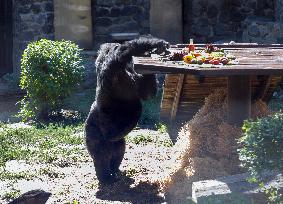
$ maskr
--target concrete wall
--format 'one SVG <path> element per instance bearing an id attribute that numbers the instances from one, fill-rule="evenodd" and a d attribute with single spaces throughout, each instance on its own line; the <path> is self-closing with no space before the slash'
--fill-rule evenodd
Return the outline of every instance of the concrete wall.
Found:
<path id="1" fill-rule="evenodd" d="M 150 3 L 150 33 L 155 36 L 162 38 L 170 42 L 171 43 L 179 43 L 183 41 L 183 23 L 182 4 L 182 0 L 151 0 Z"/>

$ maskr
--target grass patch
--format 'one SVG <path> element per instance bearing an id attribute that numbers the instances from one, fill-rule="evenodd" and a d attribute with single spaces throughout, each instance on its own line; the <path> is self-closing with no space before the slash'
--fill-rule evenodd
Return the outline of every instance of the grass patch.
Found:
<path id="1" fill-rule="evenodd" d="M 139 135 L 133 136 L 126 136 L 126 141 L 129 143 L 134 143 L 136 145 L 142 145 L 153 144 L 157 146 L 172 147 L 173 145 L 173 143 L 171 139 L 166 137 L 167 138 L 162 137 L 161 139 L 159 136 L 160 135 L 140 134 Z"/>
<path id="2" fill-rule="evenodd" d="M 129 141 L 137 145 L 140 144 L 145 144 L 152 143 L 154 141 L 152 137 L 150 135 L 146 134 L 142 135 L 143 134 L 139 135 L 136 136 L 131 138 L 129 137 L 127 138 L 129 138 L 128 142 Z"/>
<path id="3" fill-rule="evenodd" d="M 2 197 L 3 199 L 8 200 L 14 199 L 18 197 L 19 195 L 20 197 L 20 190 L 16 189 L 13 189 L 9 192 L 5 193 Z"/>
<path id="4" fill-rule="evenodd" d="M 61 177 L 59 176 L 61 175 L 57 172 L 56 172 L 49 167 L 45 168 L 43 168 L 39 170 L 39 174 L 42 175 L 47 175 L 48 177 L 53 179 Z"/>
<path id="5" fill-rule="evenodd" d="M 131 169 L 126 170 L 126 175 L 130 177 L 134 177 L 133 176 L 138 173 L 138 171 L 134 168 L 129 168 Z"/>
<path id="6" fill-rule="evenodd" d="M 159 123 L 156 125 L 156 127 L 159 133 L 164 134 L 164 133 L 168 133 L 168 128 L 165 124 Z"/>
<path id="7" fill-rule="evenodd" d="M 10 128 L 9 126 L 1 124 L 0 127 L 1 128 L 0 135 L 0 166 L 4 166 L 5 162 L 12 160 L 17 160 L 36 161 L 48 163 L 51 163 L 63 157 L 67 157 L 74 153 L 75 153 L 79 150 L 74 146 L 78 145 L 83 144 L 83 138 L 77 136 L 76 133 L 81 132 L 83 128 L 82 124 L 74 126 L 72 125 L 68 125 L 64 126 L 56 124 L 52 124 L 36 126 L 35 125 L 28 128 Z"/>
<path id="8" fill-rule="evenodd" d="M 35 177 L 36 176 L 35 174 L 31 174 L 27 172 L 11 173 L 13 172 L 3 171 L 5 172 L 1 172 L 0 175 L 0 180 L 15 180 L 24 179 L 29 180 Z"/>

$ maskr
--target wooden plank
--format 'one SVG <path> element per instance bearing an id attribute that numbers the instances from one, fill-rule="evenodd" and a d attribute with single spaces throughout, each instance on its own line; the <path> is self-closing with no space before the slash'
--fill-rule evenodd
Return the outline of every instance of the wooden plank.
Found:
<path id="1" fill-rule="evenodd" d="M 250 90 L 251 81 L 249 76 L 230 76 L 228 79 L 228 87 L 227 85 L 228 93 L 228 119 L 229 123 L 235 125 L 242 126 L 243 121 L 250 118 L 251 110 L 251 88 Z"/>
<path id="2" fill-rule="evenodd" d="M 235 44 L 212 44 L 215 46 L 222 48 L 254 48 L 283 48 L 283 44 L 266 44 L 248 43 L 237 43 Z M 188 44 L 178 44 L 176 45 L 171 46 L 173 47 L 180 48 L 184 48 L 188 46 Z M 206 44 L 195 44 L 195 47 L 200 47 L 202 48 L 206 46 Z"/>
<path id="3" fill-rule="evenodd" d="M 241 55 L 235 55 L 239 61 L 239 64 L 236 65 L 251 65 L 249 64 L 255 65 L 253 64 L 259 65 L 263 65 L 267 64 L 270 66 L 277 65 L 281 65 L 283 61 L 283 57 L 279 56 L 263 56 L 265 55 L 259 56 L 255 56 L 247 55 L 247 53 L 241 53 Z M 194 64 L 186 64 L 181 62 L 175 61 L 163 61 L 160 59 L 154 59 L 149 57 L 147 58 L 141 58 L 135 57 L 135 64 L 144 64 L 160 66 L 167 66 L 178 67 L 195 68 L 199 68 L 206 69 L 206 67 L 200 65 Z M 233 67 L 233 65 L 227 65 L 223 66 L 219 65 L 210 65 L 208 64 L 204 66 L 212 66 L 208 68 L 216 68 L 225 69 L 231 67 Z"/>
<path id="4" fill-rule="evenodd" d="M 184 74 L 180 74 L 179 77 L 179 79 L 177 85 L 175 94 L 172 106 L 171 114 L 170 118 L 171 124 L 175 120 L 178 109 L 179 101 L 180 101 L 180 97 L 182 89 L 185 76 Z"/>
<path id="5" fill-rule="evenodd" d="M 264 77 L 264 80 L 260 86 L 258 90 L 258 92 L 256 98 L 259 99 L 263 99 L 264 95 L 265 96 L 269 89 L 271 82 L 272 77 L 270 76 L 261 76 Z"/>
<path id="6" fill-rule="evenodd" d="M 213 66 L 210 68 L 201 68 L 198 66 L 186 66 L 167 63 L 162 65 L 160 64 L 148 64 L 139 62 L 135 64 L 135 69 L 138 73 L 147 74 L 152 73 L 156 73 L 187 74 L 207 76 L 221 76 L 244 75 L 283 75 L 283 64 L 271 64 L 273 65 L 265 64 L 258 65 L 248 64 L 230 65 L 221 67 Z"/>

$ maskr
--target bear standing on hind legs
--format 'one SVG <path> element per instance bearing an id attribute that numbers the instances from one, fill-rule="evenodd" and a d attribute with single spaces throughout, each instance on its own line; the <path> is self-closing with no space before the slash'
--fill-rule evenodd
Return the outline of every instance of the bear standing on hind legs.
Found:
<path id="1" fill-rule="evenodd" d="M 132 56 L 140 56 L 149 51 L 155 49 L 157 53 L 163 53 L 170 45 L 163 40 L 150 37 L 140 37 L 140 38 L 120 44 L 114 43 L 103 44 L 100 48 L 97 60 L 96 59 L 97 81 L 96 99 L 91 108 L 85 126 L 86 146 L 94 162 L 97 178 L 102 183 L 112 182 L 115 177 L 115 174 L 119 172 L 119 167 L 122 161 L 125 151 L 125 137 L 136 125 L 141 115 L 142 107 L 141 100 L 146 100 L 156 95 L 157 89 L 157 84 L 155 74 L 143 75 L 137 74 L 134 69 L 132 60 Z"/>

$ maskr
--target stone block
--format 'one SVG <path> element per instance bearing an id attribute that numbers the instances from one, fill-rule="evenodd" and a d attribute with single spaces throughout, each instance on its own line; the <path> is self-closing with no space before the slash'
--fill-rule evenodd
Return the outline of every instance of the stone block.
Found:
<path id="1" fill-rule="evenodd" d="M 96 0 L 96 5 L 101 6 L 109 6 L 113 5 L 113 0 Z"/>
<path id="2" fill-rule="evenodd" d="M 138 14 L 142 12 L 142 9 L 140 7 L 131 5 L 129 6 L 125 6 L 121 11 L 121 15 L 128 16 L 130 16 Z"/>
<path id="3" fill-rule="evenodd" d="M 241 174 L 219 178 L 214 180 L 210 180 L 195 182 L 192 185 L 192 199 L 195 203 L 199 204 L 228 203 L 249 203 L 266 204 L 267 202 L 266 197 L 258 187 L 257 184 L 251 184 L 246 180 L 251 176 L 247 173 Z M 265 183 L 265 187 L 268 188 L 271 186 L 278 188 L 283 188 L 283 175 L 279 173 L 264 173 L 263 176 L 263 182 Z"/>
<path id="4" fill-rule="evenodd" d="M 219 11 L 216 5 L 211 5 L 208 7 L 207 14 L 208 18 L 213 18 L 217 17 L 217 16 L 219 12 Z"/>
<path id="5" fill-rule="evenodd" d="M 134 0 L 114 0 L 114 4 L 118 6 L 126 5 L 130 5 L 134 3 Z"/>
<path id="6" fill-rule="evenodd" d="M 122 13 L 120 8 L 118 7 L 112 7 L 110 12 L 109 16 L 113 17 L 117 17 L 121 16 L 121 12 Z"/>
<path id="7" fill-rule="evenodd" d="M 35 4 L 32 4 L 30 8 L 32 10 L 33 14 L 38 14 L 42 11 L 41 6 L 41 4 L 37 4 L 39 3 Z"/>
<path id="8" fill-rule="evenodd" d="M 44 6 L 44 10 L 47 12 L 53 12 L 54 11 L 53 2 L 51 1 L 49 1 L 45 3 Z"/>
<path id="9" fill-rule="evenodd" d="M 125 41 L 134 39 L 139 37 L 141 35 L 138 33 L 111 33 L 110 35 L 112 40 L 115 41 Z"/>
<path id="10" fill-rule="evenodd" d="M 243 30 L 243 34 L 242 38 L 244 42 L 248 42 L 267 43 L 279 43 L 278 40 L 283 34 L 283 22 L 277 22 L 272 21 L 268 18 L 258 17 L 249 17 L 243 22 L 243 26 L 245 29 Z"/>
<path id="11" fill-rule="evenodd" d="M 107 27 L 111 25 L 112 24 L 112 20 L 109 18 L 103 17 L 100 17 L 96 18 L 96 26 L 100 26 Z"/>
<path id="12" fill-rule="evenodd" d="M 95 26 L 95 33 L 96 35 L 107 34 L 109 32 L 109 28 L 108 27 L 100 26 Z"/>
<path id="13" fill-rule="evenodd" d="M 106 7 L 97 7 L 95 11 L 95 15 L 98 16 L 109 16 L 110 13 L 110 9 Z"/>
<path id="14" fill-rule="evenodd" d="M 52 25 L 46 25 L 48 26 L 43 26 L 42 29 L 43 33 L 46 34 L 50 34 L 54 33 L 54 26 Z"/>

